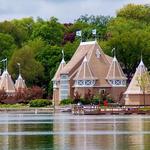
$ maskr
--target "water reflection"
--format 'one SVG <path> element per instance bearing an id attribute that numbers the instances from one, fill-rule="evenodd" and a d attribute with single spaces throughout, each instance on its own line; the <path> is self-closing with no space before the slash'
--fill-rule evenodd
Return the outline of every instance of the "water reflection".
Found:
<path id="1" fill-rule="evenodd" d="M 64 114 L 24 114 L 20 115 L 14 114 L 10 114 L 0 115 L 0 149 L 3 150 L 48 150 L 52 149 L 57 150 L 78 150 L 80 149 L 85 150 L 89 149 L 94 150 L 134 150 L 132 149 L 141 150 L 148 150 L 150 146 L 149 140 L 150 138 L 150 116 L 133 116 L 135 115 L 127 116 L 73 116 L 70 114 L 62 113 Z"/>

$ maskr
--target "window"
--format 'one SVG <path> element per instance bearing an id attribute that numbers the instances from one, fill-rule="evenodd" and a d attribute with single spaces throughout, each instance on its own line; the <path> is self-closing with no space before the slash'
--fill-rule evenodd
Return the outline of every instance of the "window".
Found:
<path id="1" fill-rule="evenodd" d="M 75 86 L 78 87 L 89 87 L 94 86 L 95 82 L 95 80 L 76 80 L 75 82 Z"/>
<path id="2" fill-rule="evenodd" d="M 105 93 L 105 89 L 100 89 L 99 92 L 100 94 L 104 94 Z"/>
<path id="3" fill-rule="evenodd" d="M 61 100 L 66 99 L 68 98 L 69 94 L 69 86 L 68 79 L 68 75 L 61 75 L 60 78 L 60 98 Z"/>
<path id="4" fill-rule="evenodd" d="M 109 83 L 113 86 L 126 86 L 126 80 L 109 80 Z"/>
<path id="5" fill-rule="evenodd" d="M 61 86 L 61 89 L 68 89 L 68 84 L 61 84 L 60 88 Z"/>
<path id="6" fill-rule="evenodd" d="M 96 57 L 99 58 L 100 58 L 101 53 L 100 53 L 99 49 L 97 49 L 95 55 L 96 53 Z"/>
<path id="7" fill-rule="evenodd" d="M 115 80 L 115 85 L 121 85 L 121 80 Z"/>
<path id="8" fill-rule="evenodd" d="M 57 81 L 53 81 L 53 88 L 57 88 L 58 86 L 58 82 Z"/>
<path id="9" fill-rule="evenodd" d="M 68 79 L 68 75 L 61 75 L 61 79 Z"/>

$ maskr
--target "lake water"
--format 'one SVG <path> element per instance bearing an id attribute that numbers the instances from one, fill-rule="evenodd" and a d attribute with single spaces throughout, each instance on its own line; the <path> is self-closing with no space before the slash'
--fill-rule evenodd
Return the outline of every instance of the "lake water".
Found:
<path id="1" fill-rule="evenodd" d="M 150 150 L 150 116 L 131 115 L 129 116 L 75 116 L 70 114 L 64 113 L 54 114 L 0 114 L 0 150 Z"/>

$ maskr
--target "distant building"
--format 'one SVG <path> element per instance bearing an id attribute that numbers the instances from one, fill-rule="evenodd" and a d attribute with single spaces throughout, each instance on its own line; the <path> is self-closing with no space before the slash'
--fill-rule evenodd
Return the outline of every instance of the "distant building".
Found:
<path id="1" fill-rule="evenodd" d="M 20 90 L 26 89 L 25 79 L 24 81 L 21 75 L 22 74 L 19 74 L 18 78 L 15 83 L 15 88 L 17 91 Z"/>
<path id="2" fill-rule="evenodd" d="M 0 90 L 5 90 L 5 91 L 7 94 L 12 95 L 14 92 L 15 94 L 15 88 L 14 83 L 12 79 L 7 70 L 7 69 L 2 73 L 0 81 Z"/>
<path id="3" fill-rule="evenodd" d="M 73 98 L 76 92 L 78 92 L 83 98 L 89 89 L 94 95 L 103 92 L 101 91 L 105 91 L 109 93 L 113 96 L 116 101 L 118 101 L 121 94 L 125 91 L 126 87 L 126 78 L 116 58 L 116 56 L 113 58 L 105 54 L 104 53 L 96 41 L 92 41 L 88 42 L 81 42 L 75 53 L 71 59 L 67 64 L 65 63 L 64 58 L 60 64 L 58 69 L 52 81 L 53 81 L 53 100 L 54 98 L 56 104 L 59 104 L 61 100 L 66 99 L 69 97 Z"/>
<path id="4" fill-rule="evenodd" d="M 145 100 L 145 105 L 150 105 L 150 87 L 148 86 L 145 90 L 145 94 L 144 96 L 143 91 L 141 87 L 140 86 L 138 79 L 140 79 L 143 74 L 148 73 L 147 69 L 144 64 L 141 58 L 141 61 L 137 68 L 136 67 L 136 71 L 127 89 L 124 94 L 125 94 L 125 105 L 144 105 L 144 98 Z M 145 95 L 145 99 L 144 97 Z"/>
<path id="5" fill-rule="evenodd" d="M 26 88 L 26 86 L 25 82 L 22 77 L 20 73 L 18 77 L 18 78 L 15 83 L 14 85 L 14 83 L 11 77 L 11 76 L 7 70 L 8 69 L 4 70 L 4 71 L 0 77 L 0 90 L 4 90 L 8 95 L 14 95 L 16 91 L 21 90 Z"/>

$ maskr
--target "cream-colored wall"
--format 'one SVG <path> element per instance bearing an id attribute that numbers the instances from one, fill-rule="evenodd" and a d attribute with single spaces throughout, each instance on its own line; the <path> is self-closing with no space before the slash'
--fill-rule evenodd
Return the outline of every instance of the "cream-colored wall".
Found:
<path id="1" fill-rule="evenodd" d="M 144 95 L 140 94 L 139 95 L 135 94 L 131 95 L 129 95 L 125 97 L 125 105 L 144 105 Z M 145 97 L 145 105 L 150 105 L 150 94 L 146 94 Z"/>

